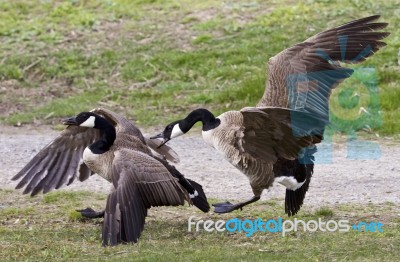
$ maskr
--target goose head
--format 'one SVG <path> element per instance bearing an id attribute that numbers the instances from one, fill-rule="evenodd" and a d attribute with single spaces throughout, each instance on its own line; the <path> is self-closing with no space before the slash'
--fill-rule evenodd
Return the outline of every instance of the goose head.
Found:
<path id="1" fill-rule="evenodd" d="M 109 150 L 113 144 L 116 138 L 116 130 L 112 123 L 98 114 L 91 112 L 82 112 L 75 116 L 76 117 L 71 117 L 63 120 L 62 122 L 64 125 L 73 126 L 92 128 L 98 129 L 102 131 L 102 137 L 94 143 L 88 146 L 92 153 L 97 154 L 101 154 Z"/>
<path id="2" fill-rule="evenodd" d="M 220 119 L 217 118 L 209 111 L 206 109 L 200 108 L 192 111 L 186 118 L 179 120 L 173 122 L 167 125 L 163 132 L 155 136 L 151 137 L 151 139 L 161 138 L 164 139 L 163 143 L 159 146 L 161 146 L 173 138 L 180 136 L 186 133 L 193 127 L 196 122 L 201 121 L 203 125 L 202 131 L 207 131 L 218 127 L 221 122 Z"/>
<path id="3" fill-rule="evenodd" d="M 98 121 L 101 117 L 98 115 L 94 113 L 90 112 L 81 112 L 76 116 L 72 117 L 62 120 L 62 123 L 65 125 L 72 125 L 84 127 L 94 128 L 98 127 Z"/>
<path id="4" fill-rule="evenodd" d="M 101 116 L 95 113 L 91 112 L 82 112 L 77 115 L 63 120 L 62 119 L 62 123 L 65 125 L 72 125 L 76 126 L 92 128 L 101 129 L 106 129 L 112 126 L 111 123 Z"/>
<path id="5" fill-rule="evenodd" d="M 160 146 L 164 145 L 166 143 L 173 138 L 180 136 L 184 134 L 189 131 L 190 127 L 189 129 L 185 128 L 186 127 L 185 122 L 184 120 L 178 120 L 169 124 L 165 127 L 164 131 L 160 133 L 157 135 L 150 137 L 150 139 L 154 139 L 161 138 L 164 140 L 162 144 Z"/>

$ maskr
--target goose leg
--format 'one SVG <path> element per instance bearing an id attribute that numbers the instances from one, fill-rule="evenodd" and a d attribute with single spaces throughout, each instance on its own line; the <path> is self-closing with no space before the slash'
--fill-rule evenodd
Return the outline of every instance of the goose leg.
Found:
<path id="1" fill-rule="evenodd" d="M 214 212 L 217 213 L 228 213 L 235 210 L 242 209 L 242 207 L 257 201 L 260 199 L 260 196 L 253 196 L 250 200 L 236 204 L 233 204 L 229 202 L 217 203 L 212 205 L 215 207 Z"/>
<path id="2" fill-rule="evenodd" d="M 85 208 L 87 209 L 77 210 L 75 211 L 80 212 L 83 217 L 91 219 L 96 218 L 100 218 L 104 217 L 104 215 L 105 211 L 95 211 L 91 208 Z"/>

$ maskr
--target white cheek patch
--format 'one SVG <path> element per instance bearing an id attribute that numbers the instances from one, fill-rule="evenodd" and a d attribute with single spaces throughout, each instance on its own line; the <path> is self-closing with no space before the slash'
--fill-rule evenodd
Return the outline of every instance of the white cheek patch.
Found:
<path id="1" fill-rule="evenodd" d="M 275 182 L 277 182 L 285 186 L 286 188 L 294 191 L 301 187 L 304 183 L 306 181 L 300 182 L 299 182 L 293 177 L 282 176 L 280 177 L 275 178 Z"/>
<path id="2" fill-rule="evenodd" d="M 179 136 L 184 134 L 184 132 L 180 129 L 179 124 L 175 124 L 173 128 L 171 133 L 171 137 L 170 137 L 171 139 Z"/>
<path id="3" fill-rule="evenodd" d="M 93 128 L 95 125 L 95 118 L 94 116 L 90 116 L 86 121 L 80 124 L 80 126 L 84 127 L 88 127 Z"/>
<path id="4" fill-rule="evenodd" d="M 191 199 L 197 197 L 198 195 L 198 193 L 196 189 L 193 194 L 188 193 L 190 194 L 189 195 Z"/>

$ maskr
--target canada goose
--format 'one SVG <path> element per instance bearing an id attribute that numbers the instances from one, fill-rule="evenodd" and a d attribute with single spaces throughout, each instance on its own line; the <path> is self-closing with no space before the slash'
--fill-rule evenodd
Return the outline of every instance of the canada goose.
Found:
<path id="1" fill-rule="evenodd" d="M 325 126 L 329 123 L 329 97 L 332 89 L 345 79 L 351 76 L 354 70 L 340 66 L 339 62 L 359 63 L 387 44 L 381 42 L 389 33 L 375 31 L 386 27 L 388 23 L 377 23 L 372 21 L 379 19 L 379 14 L 350 22 L 329 30 L 324 31 L 302 42 L 284 50 L 269 60 L 269 72 L 264 95 L 255 107 L 247 107 L 237 111 L 228 111 L 216 117 L 207 109 L 195 109 L 186 118 L 170 123 L 163 132 L 151 138 L 164 138 L 164 142 L 188 132 L 196 122 L 201 121 L 203 139 L 222 154 L 232 164 L 248 177 L 254 196 L 249 200 L 238 204 L 224 203 L 215 204 L 215 212 L 222 213 L 233 211 L 260 199 L 263 190 L 269 188 L 274 181 L 278 182 L 286 186 L 285 211 L 289 216 L 296 214 L 301 207 L 313 173 L 315 145 L 322 141 Z"/>
<path id="2" fill-rule="evenodd" d="M 12 179 L 16 180 L 22 178 L 16 188 L 21 188 L 25 186 L 24 194 L 30 193 L 34 196 L 41 191 L 45 193 L 62 186 L 71 184 L 77 177 L 81 181 L 86 180 L 91 174 L 96 173 L 112 183 L 113 190 L 108 197 L 105 212 L 96 212 L 89 208 L 81 211 L 82 215 L 89 217 L 104 217 L 102 233 L 102 245 L 115 245 L 121 242 L 137 242 L 143 229 L 147 211 L 151 206 L 178 205 L 183 205 L 184 200 L 194 204 L 204 212 L 208 212 L 209 205 L 201 186 L 193 181 L 185 179 L 174 167 L 169 165 L 163 158 L 153 155 L 140 130 L 129 121 L 121 116 L 109 110 L 99 108 L 88 112 L 83 112 L 62 122 L 69 126 L 54 140 L 44 148 Z M 175 156 L 171 149 L 165 148 L 156 151 L 167 154 L 173 160 Z M 160 146 L 159 142 L 153 145 Z"/>

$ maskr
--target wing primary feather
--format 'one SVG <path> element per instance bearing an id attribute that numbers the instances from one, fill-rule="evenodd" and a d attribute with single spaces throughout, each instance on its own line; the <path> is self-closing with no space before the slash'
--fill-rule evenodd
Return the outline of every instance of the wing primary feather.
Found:
<path id="1" fill-rule="evenodd" d="M 45 178 L 47 174 L 49 169 L 51 169 L 58 160 L 60 156 L 60 154 L 58 151 L 53 158 L 52 158 L 48 164 L 46 169 L 38 170 L 38 171 L 32 178 L 27 186 L 26 186 L 24 192 L 23 190 L 23 194 L 27 194 L 31 192 L 40 182 L 41 180 Z M 19 186 L 18 184 L 17 189 Z"/>
<path id="2" fill-rule="evenodd" d="M 61 180 L 63 176 L 68 176 L 69 165 L 71 164 L 71 160 L 72 156 L 71 150 L 70 149 L 64 152 L 63 153 L 63 157 L 60 157 L 58 162 L 54 165 L 57 168 L 49 169 L 49 173 L 47 175 L 46 183 L 43 188 L 43 192 L 44 194 L 49 192 L 54 189 L 55 189 L 58 184 L 59 180 Z"/>
<path id="3" fill-rule="evenodd" d="M 57 176 L 61 176 L 65 173 L 62 167 L 65 160 L 61 153 L 58 153 L 58 159 L 49 166 L 47 167 L 46 172 L 44 176 L 41 181 L 37 185 L 33 187 L 31 194 L 31 196 L 35 196 L 36 195 L 41 191 L 43 191 L 43 193 L 46 193 L 53 189 L 54 189 L 55 185 L 54 181 L 58 180 L 57 179 Z"/>
<path id="4" fill-rule="evenodd" d="M 12 178 L 12 180 L 16 180 L 20 178 L 21 177 L 23 177 L 16 187 L 16 189 L 20 189 L 21 188 L 29 182 L 38 171 L 36 170 L 42 170 L 45 165 L 50 161 L 53 160 L 54 155 L 45 155 L 45 157 L 43 158 L 36 158 L 36 157 L 29 162 L 17 175 Z M 38 164 L 35 164 L 37 159 L 40 159 L 39 161 Z"/>
<path id="5" fill-rule="evenodd" d="M 79 149 L 73 154 L 71 154 L 70 164 L 65 172 L 62 176 L 60 176 L 56 183 L 55 189 L 58 189 L 67 184 L 67 181 L 72 177 L 76 177 L 77 175 L 77 171 L 81 169 L 77 167 L 80 165 L 80 160 L 82 156 L 83 149 Z M 89 173 L 90 172 L 91 172 L 83 162 L 81 165 L 85 165 Z"/>

